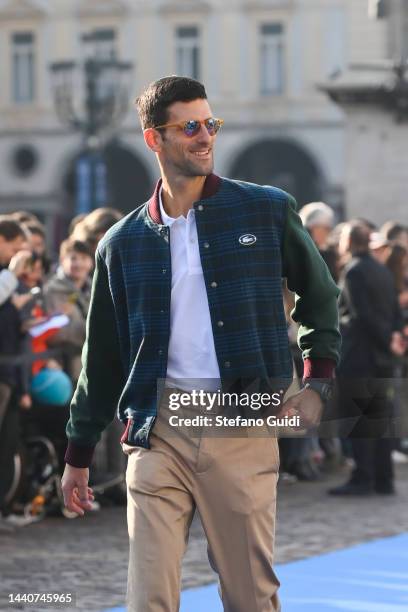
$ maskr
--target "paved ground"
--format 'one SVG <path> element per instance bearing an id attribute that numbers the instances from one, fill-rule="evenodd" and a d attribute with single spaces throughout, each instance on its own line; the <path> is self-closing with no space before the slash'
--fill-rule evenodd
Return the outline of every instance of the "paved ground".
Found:
<path id="1" fill-rule="evenodd" d="M 123 605 L 127 570 L 127 539 L 125 510 L 120 508 L 104 508 L 101 512 L 76 520 L 53 518 L 20 529 L 12 535 L 0 534 L 0 610 L 8 612 L 15 610 L 34 610 L 38 612 L 41 608 L 7 603 L 9 593 L 52 592 L 76 593 L 77 608 L 65 607 L 66 610 L 99 611 L 117 605 Z M 328 497 L 325 492 L 328 486 L 344 480 L 344 473 L 315 483 L 281 483 L 279 493 L 276 562 L 280 563 L 308 557 L 372 539 L 408 531 L 408 463 L 397 467 L 398 496 L 389 498 L 375 496 L 365 499 L 338 499 Z M 183 588 L 211 583 L 215 578 L 206 558 L 206 545 L 199 521 L 194 520 L 183 570 Z"/>

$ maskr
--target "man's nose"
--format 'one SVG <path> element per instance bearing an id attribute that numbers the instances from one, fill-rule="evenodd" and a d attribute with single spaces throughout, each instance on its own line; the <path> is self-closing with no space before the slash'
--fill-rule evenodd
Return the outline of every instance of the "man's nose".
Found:
<path id="1" fill-rule="evenodd" d="M 207 128 L 206 128 L 205 124 L 200 124 L 200 129 L 197 135 L 197 138 L 199 142 L 208 144 L 209 143 L 210 143 L 212 138 L 208 132 Z"/>

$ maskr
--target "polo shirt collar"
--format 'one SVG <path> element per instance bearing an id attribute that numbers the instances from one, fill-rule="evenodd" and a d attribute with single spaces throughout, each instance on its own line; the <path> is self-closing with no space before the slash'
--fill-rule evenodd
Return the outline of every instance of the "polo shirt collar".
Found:
<path id="1" fill-rule="evenodd" d="M 163 219 L 160 204 L 160 195 L 162 184 L 162 178 L 157 183 L 153 194 L 151 198 L 148 202 L 148 211 L 150 216 L 154 223 L 161 225 L 166 224 Z M 201 199 L 206 199 L 216 194 L 220 186 L 221 178 L 215 174 L 211 174 L 206 178 L 201 196 Z"/>

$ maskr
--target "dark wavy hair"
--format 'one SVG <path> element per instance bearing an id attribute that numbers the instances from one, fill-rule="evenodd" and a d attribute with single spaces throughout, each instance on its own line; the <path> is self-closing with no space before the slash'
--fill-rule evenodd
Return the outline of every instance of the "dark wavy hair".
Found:
<path id="1" fill-rule="evenodd" d="M 174 102 L 188 102 L 199 99 L 207 99 L 207 95 L 203 84 L 196 80 L 191 78 L 172 75 L 160 79 L 150 84 L 141 95 L 137 98 L 135 102 L 143 130 L 149 128 L 164 124 L 168 121 L 168 109 Z"/>

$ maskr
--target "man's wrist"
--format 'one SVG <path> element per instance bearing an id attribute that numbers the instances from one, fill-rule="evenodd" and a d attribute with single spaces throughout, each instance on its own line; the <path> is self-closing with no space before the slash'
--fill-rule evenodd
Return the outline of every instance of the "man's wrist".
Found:
<path id="1" fill-rule="evenodd" d="M 68 444 L 64 459 L 66 463 L 72 466 L 72 467 L 83 468 L 89 467 L 91 465 L 95 446 L 85 446 L 79 445 L 72 441 L 69 441 Z"/>
<path id="2" fill-rule="evenodd" d="M 310 389 L 318 393 L 320 397 L 324 403 L 328 402 L 331 398 L 333 393 L 333 386 L 330 380 L 323 381 L 319 380 L 309 379 L 303 386 L 304 389 Z"/>

